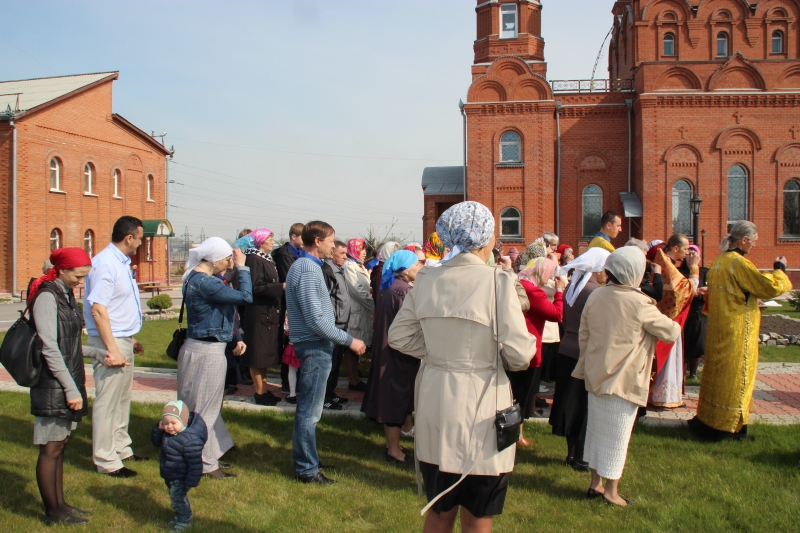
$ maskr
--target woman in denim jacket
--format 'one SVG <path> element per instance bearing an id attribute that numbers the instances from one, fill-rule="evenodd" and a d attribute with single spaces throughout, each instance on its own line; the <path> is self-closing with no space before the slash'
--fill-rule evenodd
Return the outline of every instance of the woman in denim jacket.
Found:
<path id="1" fill-rule="evenodd" d="M 178 400 L 183 401 L 191 412 L 195 412 L 205 420 L 208 428 L 208 439 L 203 449 L 203 474 L 218 479 L 235 477 L 222 471 L 231 465 L 218 462 L 221 456 L 234 446 L 220 413 L 222 404 L 227 366 L 225 355 L 226 344 L 232 339 L 236 306 L 252 303 L 252 285 L 249 267 L 244 267 L 245 257 L 240 250 L 234 249 L 222 238 L 212 237 L 190 252 L 184 276 L 184 298 L 188 319 L 187 339 L 178 356 Z M 238 290 L 225 285 L 217 276 L 235 267 L 238 280 Z"/>

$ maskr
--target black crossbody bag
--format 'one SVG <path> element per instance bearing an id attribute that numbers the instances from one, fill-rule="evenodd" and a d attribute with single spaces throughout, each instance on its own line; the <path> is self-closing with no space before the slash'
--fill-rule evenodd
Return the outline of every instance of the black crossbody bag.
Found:
<path id="1" fill-rule="evenodd" d="M 173 334 L 172 340 L 166 349 L 166 355 L 177 362 L 180 350 L 185 342 L 187 337 L 188 329 L 182 327 L 184 312 L 185 308 L 186 290 L 189 280 L 197 273 L 192 273 L 183 285 L 182 296 L 182 302 L 179 314 L 179 320 L 178 329 Z"/>
<path id="2" fill-rule="evenodd" d="M 520 430 L 522 422 L 522 415 L 521 406 L 515 401 L 510 407 L 502 410 L 496 410 L 495 420 L 494 424 L 497 438 L 497 450 L 500 452 L 515 444 L 520 439 Z M 501 370 L 505 372 L 504 368 L 499 343 L 499 336 L 497 290 L 497 279 L 498 273 L 495 271 L 495 330 L 497 359 L 496 398 L 496 407 L 498 403 L 499 393 L 499 374 Z"/>

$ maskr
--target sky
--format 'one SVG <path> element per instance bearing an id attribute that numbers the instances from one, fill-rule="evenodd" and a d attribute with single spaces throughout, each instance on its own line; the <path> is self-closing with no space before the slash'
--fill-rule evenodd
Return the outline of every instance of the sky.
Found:
<path id="1" fill-rule="evenodd" d="M 359 237 L 373 228 L 380 238 L 388 233 L 422 242 L 423 197 L 420 182 L 424 167 L 462 164 L 462 119 L 457 105 L 470 88 L 475 24 L 475 0 L 397 0 L 393 2 L 300 0 L 150 1 L 3 0 L 3 14 L 9 20 L 0 36 L 0 80 L 10 80 L 119 70 L 113 93 L 113 110 L 147 132 L 166 133 L 166 145 L 175 147 L 174 162 L 170 164 L 169 217 L 178 235 L 187 227 L 192 239 L 216 235 L 231 240 L 241 227 L 266 227 L 285 238 L 292 223 L 321 219 L 333 224 L 340 238 Z M 612 20 L 613 0 L 544 0 L 542 28 L 549 79 L 588 79 Z M 608 75 L 605 55 L 598 69 L 598 79 Z"/>

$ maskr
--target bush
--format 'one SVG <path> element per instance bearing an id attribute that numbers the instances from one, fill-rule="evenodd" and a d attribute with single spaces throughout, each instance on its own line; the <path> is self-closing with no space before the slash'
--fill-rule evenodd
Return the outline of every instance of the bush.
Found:
<path id="1" fill-rule="evenodd" d="M 170 296 L 166 294 L 162 294 L 152 297 L 147 303 L 148 308 L 152 309 L 156 309 L 160 311 L 171 308 L 173 304 L 172 300 Z"/>
<path id="2" fill-rule="evenodd" d="M 790 298 L 787 299 L 788 302 L 795 311 L 800 311 L 800 289 L 795 289 L 790 292 Z"/>

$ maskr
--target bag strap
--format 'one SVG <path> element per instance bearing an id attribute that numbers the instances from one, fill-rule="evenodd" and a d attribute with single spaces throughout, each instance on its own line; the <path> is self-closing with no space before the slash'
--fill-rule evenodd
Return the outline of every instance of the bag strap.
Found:
<path id="1" fill-rule="evenodd" d="M 182 292 L 182 301 L 181 308 L 179 314 L 179 328 L 181 327 L 184 315 L 185 303 L 186 297 L 185 295 L 188 284 L 191 279 L 197 272 L 192 272 L 186 280 L 183 285 Z"/>

